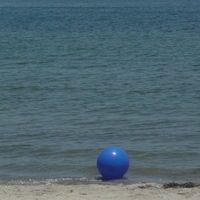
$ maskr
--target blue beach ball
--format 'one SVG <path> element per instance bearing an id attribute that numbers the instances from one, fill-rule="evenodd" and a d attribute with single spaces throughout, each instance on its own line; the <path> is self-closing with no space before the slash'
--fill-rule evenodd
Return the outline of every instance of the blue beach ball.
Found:
<path id="1" fill-rule="evenodd" d="M 116 147 L 109 147 L 107 148 L 101 152 L 97 159 L 97 167 L 100 173 L 105 179 L 110 179 L 108 180 L 122 178 L 125 174 L 127 171 L 129 167 L 129 160 L 128 156 L 125 151 L 120 148 Z"/>

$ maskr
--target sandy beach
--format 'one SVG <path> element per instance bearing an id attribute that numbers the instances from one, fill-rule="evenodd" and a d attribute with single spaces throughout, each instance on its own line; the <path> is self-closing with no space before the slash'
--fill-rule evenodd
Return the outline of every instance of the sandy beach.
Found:
<path id="1" fill-rule="evenodd" d="M 138 200 L 158 200 L 162 199 L 171 200 L 200 200 L 200 186 L 189 188 L 184 188 L 180 187 L 174 188 L 163 188 L 163 184 L 151 183 L 139 183 L 123 184 L 88 184 L 66 185 L 55 184 L 35 185 L 0 185 L 0 200 L 47 200 L 63 200 L 67 199 L 76 200 L 85 200 L 104 199 L 127 200 L 131 199 Z"/>

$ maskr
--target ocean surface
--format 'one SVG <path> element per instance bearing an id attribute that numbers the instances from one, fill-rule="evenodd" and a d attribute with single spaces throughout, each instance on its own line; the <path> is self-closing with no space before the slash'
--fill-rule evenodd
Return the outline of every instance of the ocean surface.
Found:
<path id="1" fill-rule="evenodd" d="M 40 183 L 51 180 L 52 182 L 69 180 L 78 181 L 84 180 L 95 181 L 101 177 L 96 166 L 96 160 L 101 151 L 107 147 L 114 146 L 120 147 L 126 151 L 130 160 L 130 167 L 123 181 L 153 181 L 157 182 L 174 181 L 200 181 L 200 7 L 199 0 L 175 0 L 107 1 L 66 1 L 62 0 L 50 1 L 6 1 L 0 0 L 0 184 L 11 183 Z"/>

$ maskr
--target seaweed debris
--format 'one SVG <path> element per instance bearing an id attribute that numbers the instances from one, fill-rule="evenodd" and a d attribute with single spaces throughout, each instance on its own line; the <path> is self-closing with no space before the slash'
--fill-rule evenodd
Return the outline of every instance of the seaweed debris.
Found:
<path id="1" fill-rule="evenodd" d="M 169 188 L 190 188 L 199 187 L 200 185 L 200 183 L 194 183 L 190 182 L 184 183 L 177 183 L 171 182 L 169 183 L 164 183 L 163 186 L 164 189 Z"/>

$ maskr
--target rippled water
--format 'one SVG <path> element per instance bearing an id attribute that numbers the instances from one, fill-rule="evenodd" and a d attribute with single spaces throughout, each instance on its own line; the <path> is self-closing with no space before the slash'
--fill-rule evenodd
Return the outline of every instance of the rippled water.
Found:
<path id="1" fill-rule="evenodd" d="M 169 2 L 154 0 L 151 4 L 147 1 L 135 2 L 102 3 L 98 2 L 74 3 L 59 1 L 46 4 L 42 0 L 38 5 L 28 2 L 14 3 L 10 1 L 1 4 L 0 11 L 0 124 L 0 174 L 1 182 L 13 180 L 63 178 L 71 177 L 75 180 L 85 177 L 91 180 L 100 176 L 96 167 L 96 160 L 100 152 L 108 146 L 117 146 L 122 148 L 128 153 L 131 165 L 126 177 L 130 180 L 137 181 L 150 181 L 181 180 L 200 181 L 200 148 L 199 144 L 200 138 L 200 38 L 199 34 L 200 28 L 200 6 L 195 2 L 179 1 Z"/>

